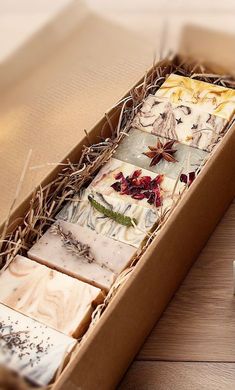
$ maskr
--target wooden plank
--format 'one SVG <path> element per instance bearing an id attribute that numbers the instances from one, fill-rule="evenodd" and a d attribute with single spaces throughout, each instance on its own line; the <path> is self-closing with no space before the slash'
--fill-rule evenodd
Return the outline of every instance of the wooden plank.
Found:
<path id="1" fill-rule="evenodd" d="M 235 386 L 235 377 L 234 372 L 235 368 L 235 364 L 231 363 L 203 363 L 151 362 L 135 362 L 131 367 L 120 386 L 118 390 L 200 390 L 220 390 L 224 389 L 229 390 L 234 390 Z"/>
<path id="2" fill-rule="evenodd" d="M 165 360 L 188 361 L 224 361 L 235 362 L 235 301 L 232 288 L 232 263 L 235 258 L 235 203 L 233 203 L 213 234 L 197 261 L 156 326 L 137 357 L 138 360 Z"/>

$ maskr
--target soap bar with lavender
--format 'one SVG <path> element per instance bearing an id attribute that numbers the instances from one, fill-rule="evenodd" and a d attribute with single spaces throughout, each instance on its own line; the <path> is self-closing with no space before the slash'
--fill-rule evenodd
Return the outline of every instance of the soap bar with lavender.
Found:
<path id="1" fill-rule="evenodd" d="M 151 133 L 160 136 L 179 141 L 187 145 L 199 148 L 210 152 L 219 140 L 227 123 L 227 120 L 221 117 L 199 110 L 197 106 L 193 107 L 187 106 L 187 103 L 183 102 L 174 103 L 166 98 L 150 95 L 149 95 L 144 102 L 142 107 L 133 120 L 132 126 L 137 129 Z"/>
<path id="2" fill-rule="evenodd" d="M 169 99 L 173 103 L 180 105 L 182 104 L 194 108 L 200 108 L 200 110 L 210 114 L 215 115 L 227 120 L 230 120 L 235 112 L 235 90 L 214 84 L 205 82 L 191 78 L 178 75 L 172 73 L 165 81 L 156 93 L 156 97 L 161 97 Z"/>
<path id="3" fill-rule="evenodd" d="M 103 167 L 92 181 L 88 188 L 88 190 L 97 192 L 123 201 L 128 203 L 150 208 L 155 209 L 159 207 L 170 207 L 173 202 L 177 200 L 184 187 L 182 183 L 176 181 L 163 175 L 159 175 L 146 169 L 141 169 L 134 165 L 112 158 L 103 166 Z"/>
<path id="4" fill-rule="evenodd" d="M 103 289 L 109 289 L 117 276 L 128 264 L 136 251 L 135 247 L 119 242 L 108 237 L 97 233 L 93 230 L 88 228 L 85 224 L 82 226 L 62 221 L 57 221 L 39 240 L 28 252 L 28 256 L 33 259 L 71 275 L 86 281 Z"/>
<path id="5" fill-rule="evenodd" d="M 113 197 L 104 195 L 95 191 L 91 192 L 88 188 L 83 194 L 82 197 L 76 200 L 76 197 L 64 207 L 58 215 L 57 218 L 86 227 L 97 233 L 113 239 L 133 246 L 138 248 L 145 237 L 159 218 L 164 209 L 160 209 L 159 211 L 144 207 Z"/>
<path id="6" fill-rule="evenodd" d="M 47 267 L 34 261 L 18 255 L 13 260 L 5 271 L 0 276 L 0 302 L 11 308 L 42 322 L 42 323 L 70 336 L 79 337 L 84 331 L 89 323 L 91 316 L 93 304 L 100 301 L 101 297 L 101 291 L 95 287 Z"/>
<path id="7" fill-rule="evenodd" d="M 157 174 L 163 174 L 170 178 L 177 179 L 181 173 L 187 174 L 191 172 L 199 171 L 201 167 L 204 163 L 208 155 L 208 153 L 200 149 L 191 147 L 188 146 L 179 142 L 174 142 L 170 148 L 169 145 L 169 139 L 156 136 L 146 132 L 136 129 L 131 129 L 122 141 L 116 150 L 114 157 L 121 160 L 151 171 Z M 151 156 L 146 155 L 146 152 L 151 154 Z M 164 149 L 165 154 L 161 153 Z"/>
<path id="8" fill-rule="evenodd" d="M 76 340 L 57 331 L 18 312 L 0 303 L 0 364 L 18 373 L 22 376 L 26 378 L 35 385 L 44 386 L 50 383 L 57 371 L 76 344 Z"/>

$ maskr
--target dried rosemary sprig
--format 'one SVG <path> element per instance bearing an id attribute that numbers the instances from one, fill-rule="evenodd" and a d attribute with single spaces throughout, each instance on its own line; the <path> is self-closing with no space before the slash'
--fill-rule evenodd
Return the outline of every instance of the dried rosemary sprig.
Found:
<path id="1" fill-rule="evenodd" d="M 126 216 L 123 214 L 119 213 L 107 208 L 98 202 L 90 195 L 88 195 L 88 199 L 93 207 L 98 211 L 104 215 L 112 219 L 116 222 L 122 225 L 129 227 L 133 227 L 137 224 L 137 220 L 128 216 Z"/>
<path id="2" fill-rule="evenodd" d="M 59 223 L 54 225 L 51 228 L 51 232 L 54 234 L 60 235 L 61 238 L 64 246 L 68 251 L 79 257 L 83 256 L 83 257 L 87 259 L 89 263 L 91 263 L 95 261 L 94 257 L 91 254 L 89 245 L 81 243 L 80 241 L 75 238 L 74 237 L 70 231 L 66 232 L 62 229 L 61 225 Z"/>

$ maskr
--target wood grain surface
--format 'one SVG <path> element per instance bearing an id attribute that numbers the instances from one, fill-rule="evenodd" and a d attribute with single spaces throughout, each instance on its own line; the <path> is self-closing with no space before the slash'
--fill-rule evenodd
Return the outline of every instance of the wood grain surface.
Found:
<path id="1" fill-rule="evenodd" d="M 120 386 L 119 390 L 226 390 L 234 390 L 235 386 L 235 364 L 231 363 L 188 363 L 170 362 L 166 363 L 162 362 L 150 362 L 147 364 L 144 362 L 135 362 L 131 367 L 126 376 L 124 381 Z"/>
<path id="2" fill-rule="evenodd" d="M 235 382 L 235 299 L 233 295 L 232 272 L 232 263 L 235 258 L 235 200 L 221 221 L 186 278 L 150 335 L 123 380 L 121 389 L 165 390 L 234 389 Z"/>

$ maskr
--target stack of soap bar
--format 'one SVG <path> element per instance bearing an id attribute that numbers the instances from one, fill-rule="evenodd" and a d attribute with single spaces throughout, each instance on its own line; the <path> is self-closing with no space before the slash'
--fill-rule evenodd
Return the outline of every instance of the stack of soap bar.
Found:
<path id="1" fill-rule="evenodd" d="M 92 200 L 93 199 L 106 209 L 135 221 L 135 225 L 125 225 L 116 220 L 111 218 L 95 208 L 89 200 L 91 192 L 88 188 L 84 193 L 81 199 L 77 200 L 75 199 L 66 205 L 57 216 L 58 219 L 63 220 L 86 227 L 97 233 L 121 242 L 138 248 L 149 231 L 157 221 L 159 217 L 159 211 L 148 208 L 137 205 L 130 202 L 125 202 L 114 197 L 106 196 L 92 190 Z"/>
<path id="2" fill-rule="evenodd" d="M 71 277 L 51 269 L 34 261 L 18 255 L 10 264 L 6 270 L 0 276 L 0 302 L 12 308 L 61 332 L 71 336 L 78 337 L 83 333 L 89 323 L 91 316 L 93 303 L 100 302 L 101 296 L 101 291 L 97 288 Z"/>
<path id="3" fill-rule="evenodd" d="M 59 332 L 16 311 L 0 303 L 0 364 L 17 372 L 34 384 L 41 386 L 47 385 L 53 378 L 57 370 L 63 362 L 68 354 L 76 344 L 76 340 Z"/>
<path id="4" fill-rule="evenodd" d="M 210 114 L 199 109 L 197 106 L 193 107 L 187 106 L 186 101 L 179 101 L 178 103 L 174 103 L 170 100 L 161 97 L 149 95 L 146 99 L 138 114 L 136 116 L 133 121 L 133 127 L 147 132 L 165 137 L 170 139 L 177 140 L 187 145 L 199 148 L 208 151 L 212 149 L 213 145 L 217 142 L 227 123 L 227 120 L 221 117 Z"/>
<path id="5" fill-rule="evenodd" d="M 109 289 L 117 275 L 128 265 L 132 257 L 136 251 L 135 247 L 116 241 L 97 233 L 85 226 L 81 226 L 63 221 L 59 221 L 53 225 L 29 251 L 28 256 L 33 259 L 72 275 L 104 289 Z M 80 247 L 80 251 L 76 250 Z"/>
<path id="6" fill-rule="evenodd" d="M 149 203 L 147 198 L 141 198 L 142 192 L 138 193 L 138 188 L 136 188 L 136 193 L 132 194 L 128 194 L 128 190 L 132 190 L 133 184 L 128 184 L 128 177 L 135 175 L 136 172 L 140 171 L 140 176 L 136 177 L 136 183 L 141 185 L 142 178 L 143 180 L 143 186 L 145 182 L 144 176 L 151 180 L 158 180 L 159 176 L 148 170 L 144 169 L 140 170 L 140 168 L 131 164 L 112 158 L 111 158 L 102 168 L 94 179 L 88 188 L 91 191 L 95 191 L 107 196 L 114 197 L 119 200 L 146 207 L 154 208 L 161 206 L 168 206 L 172 204 L 173 200 L 177 200 L 180 193 L 184 186 L 180 182 L 175 189 L 175 181 L 163 175 L 158 186 L 162 202 L 159 204 L 154 203 L 156 202 Z M 118 177 L 118 174 L 122 174 L 125 178 L 127 183 L 124 183 L 123 187 L 127 186 L 127 192 L 123 191 L 122 187 L 118 189 L 118 183 L 121 183 L 122 179 Z"/>
<path id="7" fill-rule="evenodd" d="M 157 91 L 155 95 L 158 97 L 166 98 L 177 105 L 182 104 L 192 107 L 196 107 L 203 111 L 212 115 L 218 116 L 226 120 L 230 120 L 235 112 L 235 90 L 209 83 L 204 82 L 187 77 L 185 77 L 172 73 Z"/>
<path id="8" fill-rule="evenodd" d="M 154 148 L 159 140 L 164 145 L 170 140 L 162 137 L 157 137 L 149 133 L 136 129 L 131 129 L 127 136 L 123 140 L 118 147 L 114 156 L 116 158 L 121 160 L 151 171 L 157 174 L 164 174 L 168 177 L 175 179 L 182 173 L 187 174 L 193 171 L 199 170 L 203 164 L 209 153 L 197 148 L 190 147 L 179 142 L 175 142 L 172 148 L 177 151 L 173 155 L 176 161 L 174 162 L 169 162 L 162 158 L 156 165 L 150 166 L 151 160 L 144 153 L 148 151 L 149 146 Z"/>

